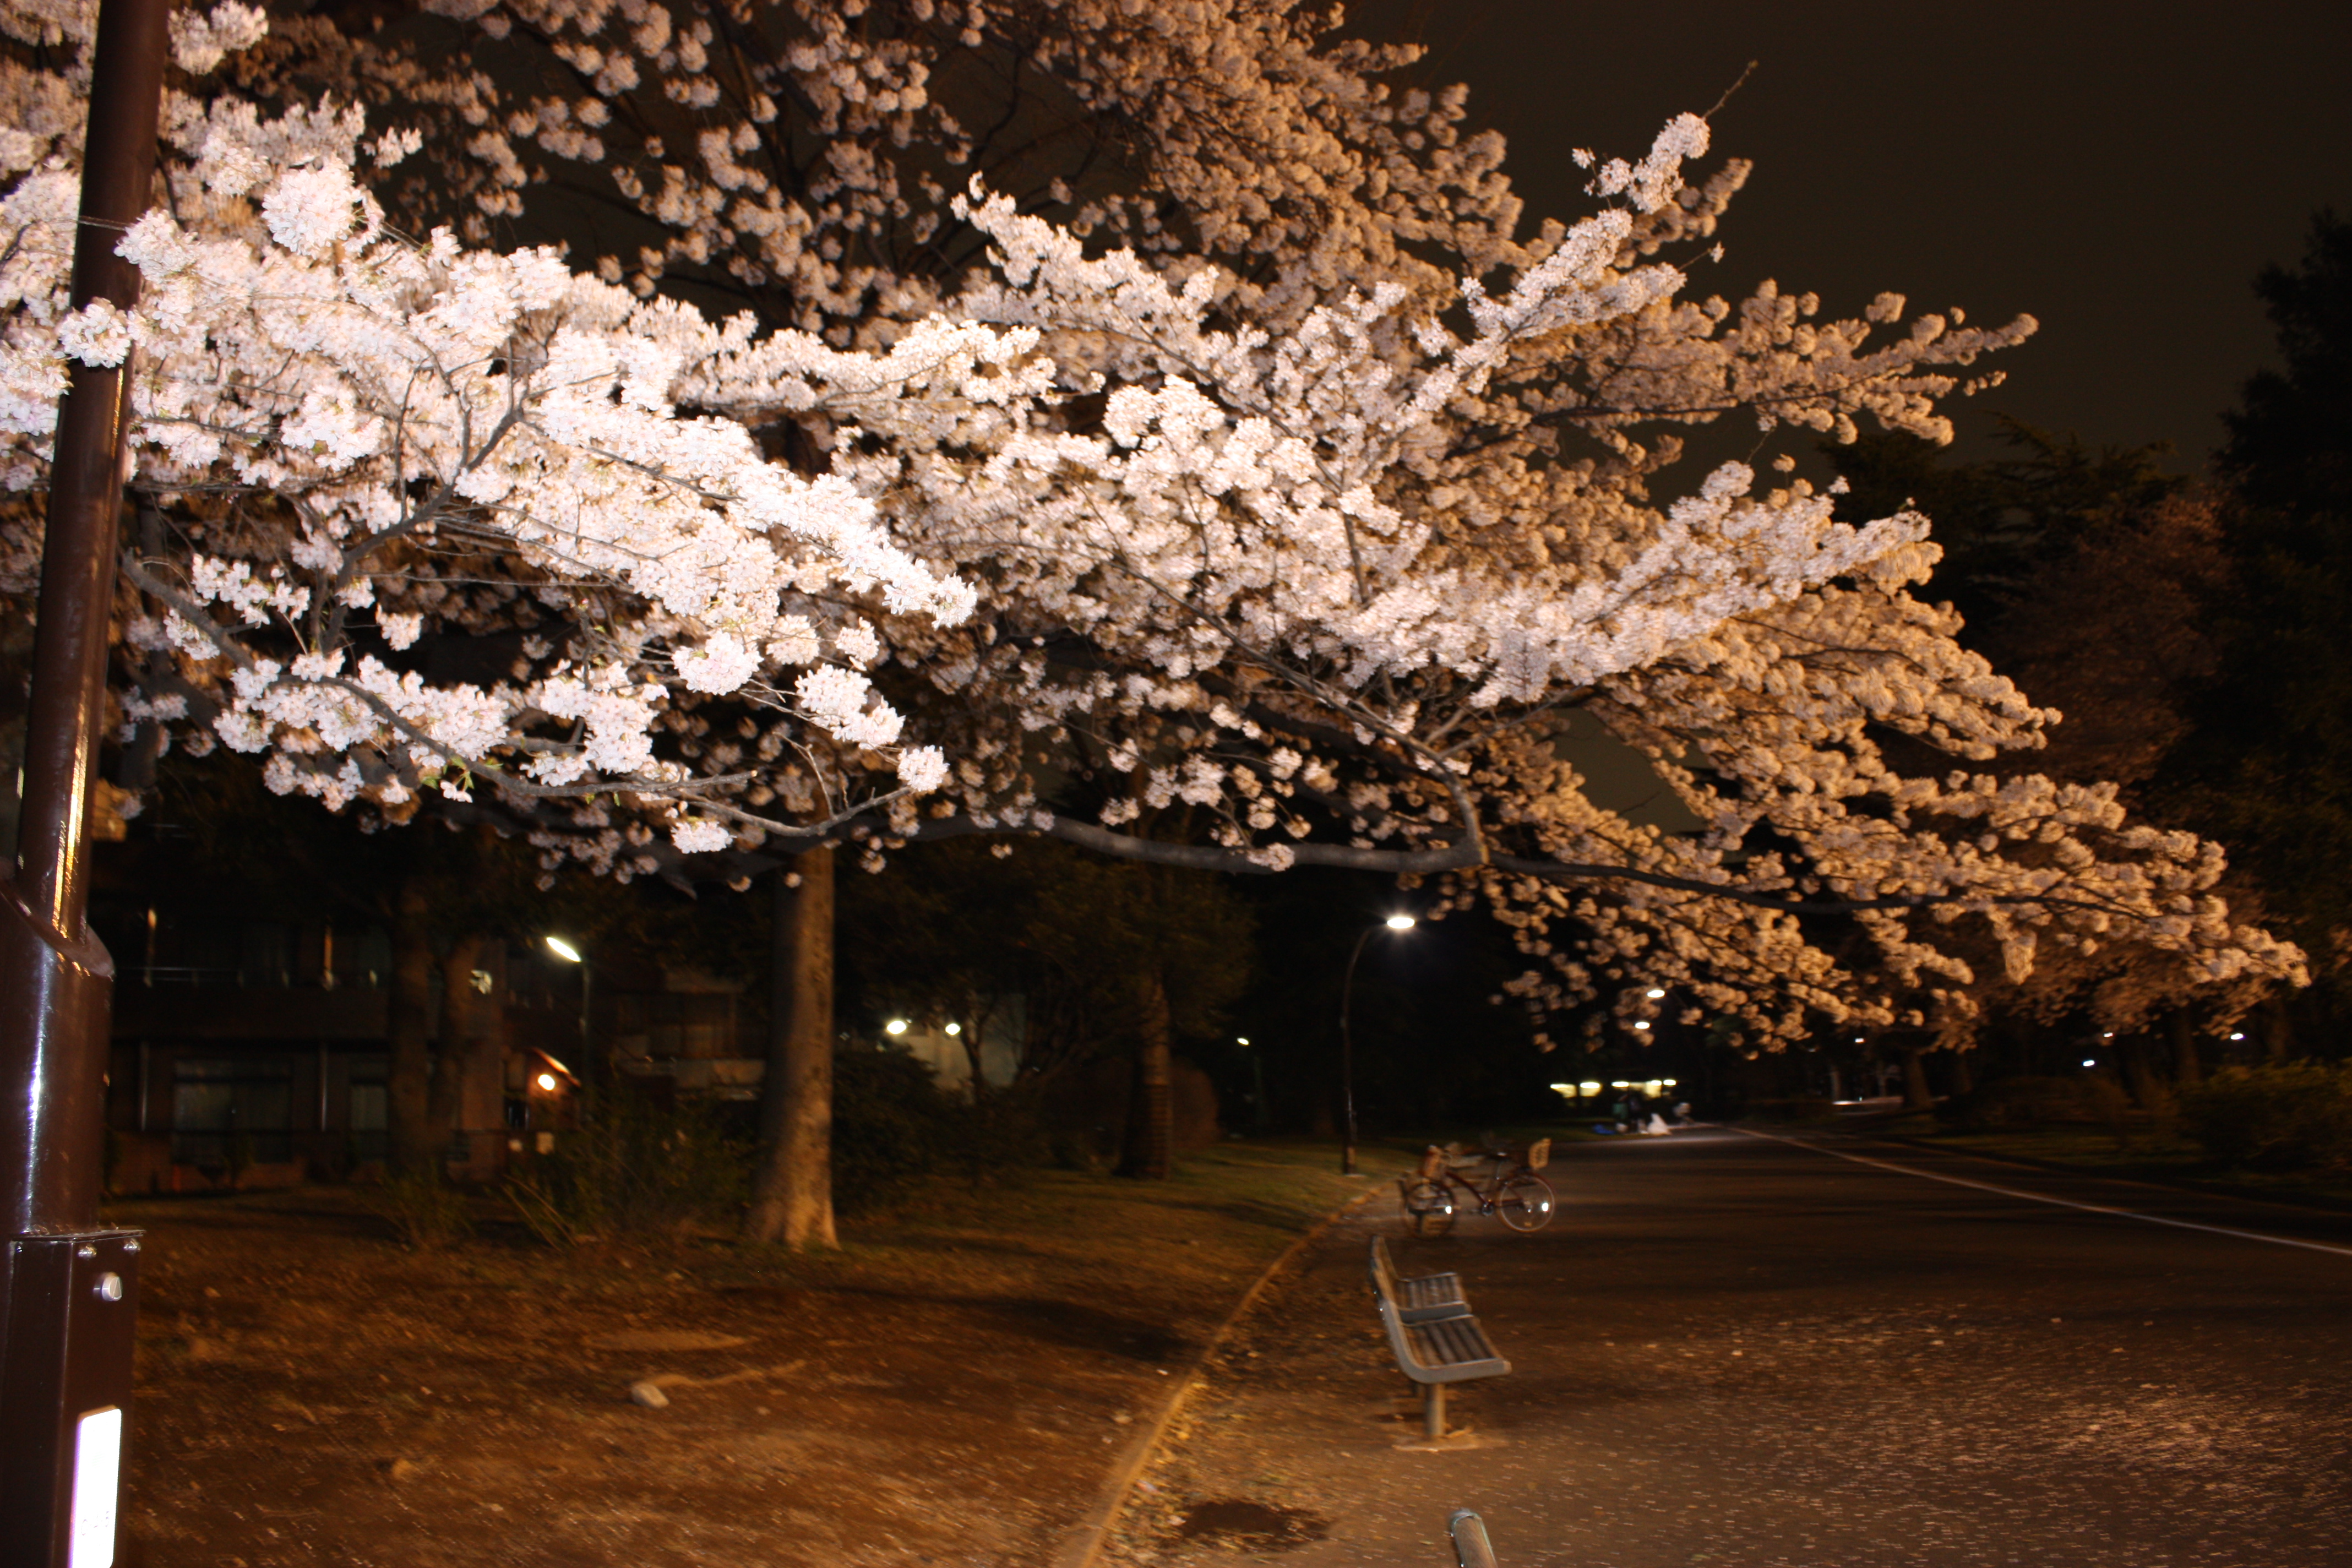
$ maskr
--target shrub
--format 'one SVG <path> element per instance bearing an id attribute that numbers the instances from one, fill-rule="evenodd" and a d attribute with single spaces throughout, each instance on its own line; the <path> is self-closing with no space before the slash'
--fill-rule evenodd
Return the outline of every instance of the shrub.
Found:
<path id="1" fill-rule="evenodd" d="M 1026 1098 L 1003 1092 L 972 1099 L 941 1089 L 924 1065 L 904 1051 L 854 1046 L 835 1053 L 832 1182 L 836 1208 L 845 1215 L 881 1206 L 931 1175 L 951 1173 L 977 1182 L 993 1180 L 1043 1161 L 1043 1143 Z"/>
<path id="2" fill-rule="evenodd" d="M 2352 1169 L 2352 1067 L 2300 1062 L 2254 1068 L 2224 1068 L 2202 1086 L 2182 1091 L 2180 1097 L 2183 1128 L 2217 1161 L 2251 1169 L 2282 1171 Z"/>
<path id="3" fill-rule="evenodd" d="M 376 1191 L 376 1207 L 394 1227 L 402 1242 L 415 1251 L 427 1251 L 458 1241 L 472 1234 L 474 1226 L 470 1206 L 464 1194 L 448 1186 L 431 1172 L 389 1174 Z"/>
<path id="4" fill-rule="evenodd" d="M 1970 1131 L 2000 1131 L 2053 1124 L 2116 1124 L 2127 1114 L 2128 1101 L 2119 1085 L 2105 1076 L 2088 1073 L 2065 1077 L 2022 1077 L 1998 1080 L 1942 1103 L 1937 1114 L 1956 1125 Z"/>
<path id="5" fill-rule="evenodd" d="M 565 1246 L 622 1235 L 675 1235 L 698 1220 L 732 1222 L 748 1197 L 751 1145 L 725 1129 L 715 1111 L 690 1105 L 669 1110 L 625 1090 L 596 1095 L 583 1101 L 580 1127 L 558 1135 L 557 1149 L 507 1182 L 505 1195 L 528 1227 L 549 1245 Z"/>

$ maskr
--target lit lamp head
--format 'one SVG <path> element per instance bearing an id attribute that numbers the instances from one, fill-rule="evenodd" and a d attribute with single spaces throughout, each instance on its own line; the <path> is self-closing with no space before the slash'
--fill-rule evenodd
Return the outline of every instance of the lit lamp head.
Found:
<path id="1" fill-rule="evenodd" d="M 1417 922 L 1414 916 L 1400 913 L 1388 916 L 1384 923 L 1388 929 L 1400 931 L 1406 931 L 1413 928 Z"/>
<path id="2" fill-rule="evenodd" d="M 893 1018 L 885 1025 L 885 1032 L 894 1037 L 904 1035 L 910 1026 L 908 1021 L 903 1018 Z"/>
<path id="3" fill-rule="evenodd" d="M 535 1081 L 537 1088 L 543 1092 L 553 1093 L 559 1086 L 557 1078 L 551 1073 L 542 1072 L 537 1075 Z"/>
<path id="4" fill-rule="evenodd" d="M 583 956 L 578 947 L 562 938 L 553 935 L 548 935 L 543 939 L 547 949 L 566 963 L 579 963 L 583 962 Z"/>

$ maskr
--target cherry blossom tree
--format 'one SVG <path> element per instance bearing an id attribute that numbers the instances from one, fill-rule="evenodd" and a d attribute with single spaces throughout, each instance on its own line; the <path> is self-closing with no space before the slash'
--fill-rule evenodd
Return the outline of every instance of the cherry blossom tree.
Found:
<path id="1" fill-rule="evenodd" d="M 1521 935 L 1528 1004 L 1630 1027 L 1658 1009 L 1734 1017 L 1759 1047 L 1835 1023 L 1908 1026 L 1970 1005 L 1976 973 L 2143 942 L 2209 983 L 2297 973 L 2298 954 L 2228 915 L 2217 845 L 2128 822 L 2113 790 L 1990 766 L 2056 720 L 1956 641 L 1957 616 L 1914 595 L 1937 557 L 1923 516 L 1851 519 L 1796 473 L 1790 442 L 1879 426 L 1947 440 L 1937 404 L 2033 323 L 1987 329 L 1884 295 L 1851 319 L 1769 285 L 1737 303 L 1692 291 L 1744 165 L 1696 175 L 1711 128 L 1682 115 L 1637 159 L 1591 158 L 1592 211 L 1522 234 L 1496 138 L 1463 134 L 1464 100 L 1390 89 L 1396 56 L 1331 37 L 1326 20 L 1284 3 L 783 5 L 735 11 L 568 0 L 463 10 L 471 40 L 535 49 L 501 78 L 300 26 L 226 88 L 173 96 L 168 200 L 123 238 L 149 291 L 131 316 L 61 307 L 74 150 L 68 70 L 16 67 L 0 412 L 14 486 L 37 487 L 60 364 L 138 354 L 137 488 L 168 526 L 125 570 L 143 605 L 125 633 L 143 660 L 121 703 L 142 744 L 227 745 L 257 757 L 272 787 L 396 822 L 429 795 L 493 804 L 530 828 L 547 858 L 631 876 L 676 857 L 849 842 L 872 859 L 918 837 L 1034 834 L 1164 865 L 1267 872 L 1314 863 L 1439 881 L 1440 904 L 1486 898 Z M 1640 752 L 1703 826 L 1670 835 L 1594 804 L 1566 737 L 1578 712 Z M 488 248 L 541 186 L 642 237 L 577 273 L 553 247 Z M 515 636 L 507 679 L 431 682 L 402 654 L 429 631 Z M 357 112 L 288 98 L 303 69 L 397 94 L 411 120 L 367 131 Z M 229 5 L 183 30 L 181 65 L 201 72 L 257 37 L 258 16 Z M 1746 425 L 1752 453 L 1682 478 L 1686 443 Z M 455 195 L 472 209 L 414 241 L 386 222 Z M 69 10 L 11 14 L 18 36 L 79 39 Z M 1819 939 L 1823 916 L 1862 933 L 1858 950 Z"/>

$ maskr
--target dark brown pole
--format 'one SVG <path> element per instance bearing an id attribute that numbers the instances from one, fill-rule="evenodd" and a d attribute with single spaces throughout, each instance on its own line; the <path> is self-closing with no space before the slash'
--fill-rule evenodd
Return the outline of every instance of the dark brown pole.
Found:
<path id="1" fill-rule="evenodd" d="M 138 1241 L 132 1233 L 100 1230 L 111 961 L 87 926 L 89 798 L 96 770 L 122 489 L 131 365 L 71 366 L 57 433 L 37 614 L 15 878 L 0 878 L 0 1233 L 10 1237 L 0 1296 L 0 1568 L 47 1568 L 113 1563 L 120 1468 L 130 1395 Z M 80 212 L 70 286 L 74 309 L 104 299 L 127 310 L 137 300 L 138 272 L 113 253 L 121 235 L 151 205 L 170 0 L 103 0 L 99 18 Z"/>

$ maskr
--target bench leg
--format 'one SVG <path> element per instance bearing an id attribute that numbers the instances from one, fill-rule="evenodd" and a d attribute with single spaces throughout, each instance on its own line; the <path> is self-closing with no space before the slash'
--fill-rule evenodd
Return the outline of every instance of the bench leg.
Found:
<path id="1" fill-rule="evenodd" d="M 1443 1437 L 1446 1432 L 1446 1385 L 1440 1384 L 1430 1384 L 1423 1386 L 1424 1436 L 1432 1440 Z"/>

